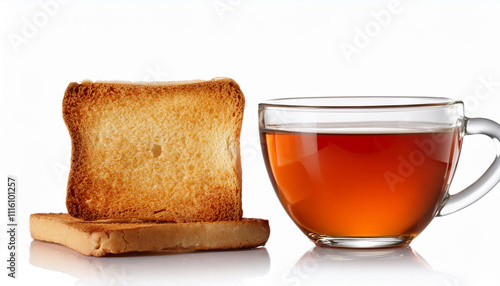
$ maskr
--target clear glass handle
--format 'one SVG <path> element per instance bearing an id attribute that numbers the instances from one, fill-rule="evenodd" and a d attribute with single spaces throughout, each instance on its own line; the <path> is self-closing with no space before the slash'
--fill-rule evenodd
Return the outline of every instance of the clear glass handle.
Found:
<path id="1" fill-rule="evenodd" d="M 442 216 L 450 214 L 460 210 L 472 204 L 488 193 L 500 180 L 500 156 L 498 150 L 494 161 L 482 176 L 475 182 L 467 188 L 456 194 L 450 195 L 446 198 L 436 216 Z M 486 135 L 493 139 L 500 140 L 500 125 L 493 121 L 482 118 L 467 118 L 465 124 L 465 135 L 482 134 Z"/>

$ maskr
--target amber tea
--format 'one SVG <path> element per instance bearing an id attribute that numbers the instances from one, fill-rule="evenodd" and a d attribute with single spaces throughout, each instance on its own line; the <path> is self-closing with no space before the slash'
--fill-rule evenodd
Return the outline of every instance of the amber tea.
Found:
<path id="1" fill-rule="evenodd" d="M 421 232 L 433 218 L 446 192 L 449 181 L 457 162 L 461 141 L 458 131 L 452 129 L 441 132 L 423 133 L 370 134 L 328 134 L 264 131 L 262 135 L 263 150 L 271 177 L 280 200 L 286 210 L 303 232 L 309 235 L 319 234 L 340 237 L 408 236 L 410 238 Z"/>

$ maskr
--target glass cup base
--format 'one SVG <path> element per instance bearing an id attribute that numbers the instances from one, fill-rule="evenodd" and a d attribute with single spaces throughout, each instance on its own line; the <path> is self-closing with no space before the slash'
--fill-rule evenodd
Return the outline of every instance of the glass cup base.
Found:
<path id="1" fill-rule="evenodd" d="M 308 235 L 310 239 L 314 241 L 317 245 L 321 246 L 337 248 L 355 248 L 359 249 L 382 248 L 399 247 L 406 246 L 412 241 L 415 236 L 411 235 L 390 236 L 376 237 L 340 237 L 319 234 L 309 233 Z"/>

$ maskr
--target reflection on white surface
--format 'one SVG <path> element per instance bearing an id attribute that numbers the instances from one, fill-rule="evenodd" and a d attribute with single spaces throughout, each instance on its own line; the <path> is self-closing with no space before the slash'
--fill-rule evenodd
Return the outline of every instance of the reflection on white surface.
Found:
<path id="1" fill-rule="evenodd" d="M 316 246 L 302 256 L 290 272 L 285 275 L 283 280 L 289 285 L 317 285 L 328 281 L 336 285 L 439 285 L 454 286 L 461 285 L 457 278 L 447 274 L 436 272 L 415 252 L 409 247 L 386 249 L 360 250 L 348 249 L 335 249 Z"/>
<path id="2" fill-rule="evenodd" d="M 266 275 L 270 266 L 270 259 L 266 248 L 261 248 L 249 250 L 196 252 L 141 255 L 129 256 L 91 257 L 85 256 L 63 246 L 34 240 L 30 247 L 30 263 L 35 266 L 68 274 L 79 279 L 74 285 L 199 285 L 222 284 L 233 285 L 240 284 L 244 281 Z"/>

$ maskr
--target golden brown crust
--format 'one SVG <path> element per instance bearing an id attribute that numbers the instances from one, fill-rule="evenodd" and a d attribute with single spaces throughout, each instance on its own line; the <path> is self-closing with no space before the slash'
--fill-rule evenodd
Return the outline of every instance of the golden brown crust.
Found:
<path id="1" fill-rule="evenodd" d="M 30 215 L 30 229 L 32 237 L 38 240 L 62 244 L 85 255 L 98 256 L 131 252 L 136 252 L 180 251 L 250 248 L 266 245 L 270 232 L 268 221 L 261 219 L 245 219 L 233 221 L 183 223 L 153 222 L 143 222 L 135 220 L 129 222 L 112 220 L 102 221 L 85 221 L 66 214 L 43 214 L 39 213 Z"/>
<path id="2" fill-rule="evenodd" d="M 141 84 L 84 82 L 69 84 L 63 99 L 63 117 L 69 131 L 72 142 L 72 155 L 66 201 L 68 212 L 73 216 L 87 220 L 114 218 L 132 218 L 181 222 L 237 220 L 242 218 L 241 195 L 241 172 L 239 144 L 244 105 L 244 97 L 237 83 L 229 78 L 175 84 L 169 83 Z"/>

